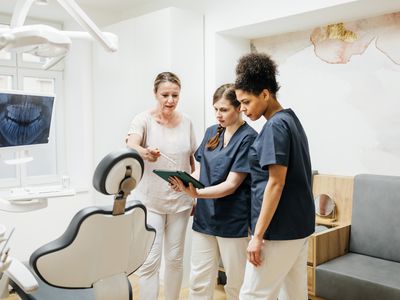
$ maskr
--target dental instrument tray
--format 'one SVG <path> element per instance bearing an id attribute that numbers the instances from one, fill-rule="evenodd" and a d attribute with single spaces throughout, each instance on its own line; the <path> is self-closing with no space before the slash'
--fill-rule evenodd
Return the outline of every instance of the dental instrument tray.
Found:
<path id="1" fill-rule="evenodd" d="M 189 183 L 192 183 L 195 188 L 205 188 L 204 184 L 199 181 L 186 172 L 184 171 L 163 170 L 160 170 L 156 169 L 152 171 L 166 181 L 169 182 L 169 178 L 175 176 L 181 180 L 184 184 L 185 186 L 189 186 Z"/>

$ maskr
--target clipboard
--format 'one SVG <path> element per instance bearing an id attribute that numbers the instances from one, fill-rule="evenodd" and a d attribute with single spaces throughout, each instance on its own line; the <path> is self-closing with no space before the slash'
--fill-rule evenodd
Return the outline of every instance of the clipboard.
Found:
<path id="1" fill-rule="evenodd" d="M 205 188 L 204 184 L 199 181 L 186 172 L 184 171 L 162 170 L 157 169 L 153 170 L 153 172 L 166 181 L 169 182 L 169 178 L 175 176 L 179 178 L 184 184 L 185 186 L 189 186 L 189 183 L 192 183 L 195 188 Z"/>

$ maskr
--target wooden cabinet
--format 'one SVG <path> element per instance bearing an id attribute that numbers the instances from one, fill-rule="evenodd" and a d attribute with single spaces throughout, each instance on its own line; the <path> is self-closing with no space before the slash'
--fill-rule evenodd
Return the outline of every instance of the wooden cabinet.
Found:
<path id="1" fill-rule="evenodd" d="M 307 268 L 307 274 L 308 282 L 307 281 L 308 288 L 308 293 L 314 295 L 315 295 L 314 291 L 315 283 L 314 284 L 315 278 L 314 279 L 315 273 L 315 269 L 311 266 L 308 265 Z"/>
<path id="2" fill-rule="evenodd" d="M 348 243 L 350 231 L 350 225 L 338 225 L 330 228 L 321 232 L 313 234 L 309 241 L 308 257 L 307 266 L 308 285 L 308 289 L 309 295 L 315 296 L 315 269 L 318 265 L 328 261 L 339 256 L 343 255 L 348 252 Z"/>
<path id="3" fill-rule="evenodd" d="M 316 216 L 316 225 L 326 225 L 327 229 L 312 235 L 309 240 L 307 267 L 308 285 L 309 298 L 314 299 L 321 299 L 316 297 L 315 290 L 316 285 L 315 278 L 315 268 L 319 265 L 344 254 L 348 252 L 349 237 L 351 220 L 352 204 L 353 184 L 354 178 L 346 176 L 320 175 L 314 175 L 313 182 L 313 192 L 314 196 L 325 194 L 329 195 L 335 202 L 335 212 L 333 216 L 324 217 Z"/>

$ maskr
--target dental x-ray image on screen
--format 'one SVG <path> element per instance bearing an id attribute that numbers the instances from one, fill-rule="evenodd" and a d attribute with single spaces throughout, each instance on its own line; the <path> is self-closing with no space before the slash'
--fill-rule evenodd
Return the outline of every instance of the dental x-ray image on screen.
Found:
<path id="1" fill-rule="evenodd" d="M 35 95 L 20 91 L 0 91 L 0 147 L 24 146 L 48 143 L 54 99 L 54 96 Z"/>

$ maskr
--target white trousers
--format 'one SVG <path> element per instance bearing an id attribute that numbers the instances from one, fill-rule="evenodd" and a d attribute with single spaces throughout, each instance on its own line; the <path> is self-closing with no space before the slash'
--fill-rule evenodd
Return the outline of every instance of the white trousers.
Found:
<path id="1" fill-rule="evenodd" d="M 247 237 L 243 238 L 225 238 L 199 233 L 192 230 L 192 246 L 191 261 L 190 288 L 189 299 L 194 300 L 212 300 L 217 277 L 220 258 L 221 258 L 227 278 L 225 289 L 227 300 L 235 300 L 239 299 L 239 292 L 243 281 L 247 255 L 246 251 L 249 239 Z"/>
<path id="2" fill-rule="evenodd" d="M 308 299 L 307 286 L 307 266 L 308 238 L 294 240 L 274 241 L 264 240 L 264 244 L 262 250 L 262 266 L 256 267 L 247 261 L 244 281 L 240 293 L 240 300 L 255 300 L 259 299 L 266 300 L 282 300 L 304 300 Z"/>
<path id="3" fill-rule="evenodd" d="M 165 300 L 175 300 L 179 299 L 183 273 L 183 258 L 186 230 L 191 209 L 175 214 L 159 214 L 148 210 L 147 219 L 147 223 L 156 229 L 156 237 L 153 246 L 147 259 L 138 272 L 140 287 L 140 299 L 145 300 L 156 300 L 159 293 L 159 274 L 161 263 L 161 256 L 164 243 L 164 253 L 165 267 L 164 284 Z"/>

